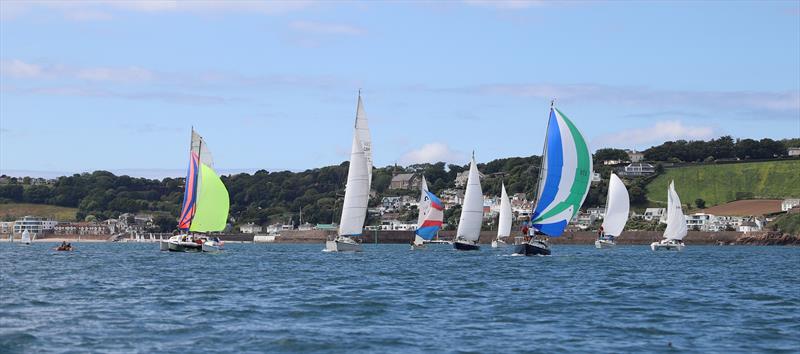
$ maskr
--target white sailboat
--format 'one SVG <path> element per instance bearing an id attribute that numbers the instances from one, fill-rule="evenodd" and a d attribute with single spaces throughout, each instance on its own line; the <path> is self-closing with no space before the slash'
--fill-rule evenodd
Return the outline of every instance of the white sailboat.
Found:
<path id="1" fill-rule="evenodd" d="M 219 252 L 224 244 L 216 237 L 209 237 L 195 233 L 223 231 L 226 227 L 230 203 L 228 191 L 213 167 L 213 159 L 210 151 L 203 138 L 192 129 L 190 147 L 190 162 L 186 179 L 184 197 L 177 227 L 183 232 L 179 235 L 173 236 L 168 240 L 159 242 L 161 251 L 184 252 Z M 139 242 L 144 241 L 144 236 L 137 234 L 135 239 Z"/>
<path id="2" fill-rule="evenodd" d="M 511 204 L 503 182 L 501 186 L 501 200 L 500 213 L 498 223 L 498 229 L 497 238 L 493 240 L 491 246 L 494 248 L 508 246 L 507 242 L 503 238 L 510 237 L 512 222 L 512 213 Z"/>
<path id="3" fill-rule="evenodd" d="M 550 115 L 547 126 L 545 142 L 539 176 L 538 189 L 531 219 L 534 236 L 524 242 L 515 242 L 514 253 L 524 255 L 547 255 L 551 253 L 547 237 L 558 237 L 562 235 L 568 223 L 578 212 L 588 193 L 592 171 L 592 159 L 585 138 L 571 121 L 551 103 Z"/>
<path id="4" fill-rule="evenodd" d="M 29 231 L 26 229 L 22 232 L 21 239 L 21 243 L 26 245 L 30 245 L 32 241 Z"/>
<path id="5" fill-rule="evenodd" d="M 615 238 L 620 236 L 628 219 L 630 206 L 629 195 L 625 186 L 621 179 L 613 173 L 611 173 L 609 183 L 608 193 L 604 218 L 602 225 L 603 235 L 601 235 L 595 243 L 596 248 L 612 247 L 616 245 Z"/>
<path id="6" fill-rule="evenodd" d="M 480 235 L 481 227 L 483 216 L 483 196 L 480 181 L 480 177 L 476 165 L 473 152 L 467 183 L 465 195 L 456 235 L 453 245 L 456 250 L 479 250 L 478 242 Z"/>
<path id="7" fill-rule="evenodd" d="M 415 238 L 411 247 L 412 250 L 420 249 L 424 249 L 426 243 L 428 243 L 435 237 L 442 226 L 443 220 L 443 204 L 440 199 L 428 190 L 427 183 L 423 175 L 422 179 L 420 199 L 418 205 L 419 216 L 418 217 L 417 228 L 415 232 Z"/>
<path id="8" fill-rule="evenodd" d="M 372 166 L 371 143 L 366 116 L 363 109 L 361 97 L 359 92 L 358 104 L 351 148 L 351 153 L 340 225 L 337 236 L 326 241 L 326 252 L 362 252 L 362 246 L 354 238 L 362 235 L 368 205 Z"/>
<path id="9" fill-rule="evenodd" d="M 686 247 L 682 241 L 688 232 L 685 216 L 682 211 L 681 201 L 674 187 L 674 181 L 671 181 L 668 192 L 667 226 L 663 235 L 664 239 L 658 242 L 651 243 L 651 248 L 653 251 L 662 250 L 672 250 L 681 251 Z"/>

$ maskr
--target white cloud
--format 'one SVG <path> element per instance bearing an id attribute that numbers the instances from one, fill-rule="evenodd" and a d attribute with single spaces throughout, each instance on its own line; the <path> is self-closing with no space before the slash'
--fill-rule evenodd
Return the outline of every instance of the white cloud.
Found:
<path id="1" fill-rule="evenodd" d="M 707 126 L 689 126 L 685 125 L 680 121 L 671 120 L 669 121 L 658 121 L 653 126 L 641 128 L 635 128 L 623 130 L 617 132 L 599 136 L 591 140 L 594 148 L 614 147 L 623 148 L 649 146 L 655 144 L 682 139 L 687 140 L 706 140 L 717 135 L 714 128 Z"/>
<path id="2" fill-rule="evenodd" d="M 155 74 L 149 70 L 136 67 L 120 68 L 98 67 L 94 67 L 92 68 L 88 68 L 80 69 L 75 72 L 75 77 L 79 79 L 91 81 L 133 82 L 149 81 L 155 78 Z"/>
<path id="3" fill-rule="evenodd" d="M 293 21 L 289 26 L 292 30 L 313 34 L 349 35 L 362 35 L 367 32 L 362 28 L 347 24 L 333 23 L 325 23 L 309 21 Z"/>
<path id="4" fill-rule="evenodd" d="M 34 78 L 43 76 L 43 70 L 41 66 L 24 62 L 20 60 L 14 59 L 15 60 L 4 61 L 0 62 L 0 76 L 7 76 L 15 78 Z"/>
<path id="5" fill-rule="evenodd" d="M 463 163 L 467 156 L 463 152 L 452 150 L 447 144 L 438 142 L 423 145 L 421 148 L 407 152 L 401 157 L 399 162 L 404 165 L 409 165 L 411 164 L 422 163 L 451 162 Z"/>

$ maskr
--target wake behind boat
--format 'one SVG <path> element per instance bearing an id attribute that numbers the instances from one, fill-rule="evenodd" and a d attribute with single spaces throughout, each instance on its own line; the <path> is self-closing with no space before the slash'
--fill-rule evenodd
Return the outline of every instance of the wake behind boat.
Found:
<path id="1" fill-rule="evenodd" d="M 479 250 L 478 241 L 480 236 L 481 226 L 483 218 L 483 197 L 480 182 L 480 177 L 477 169 L 473 152 L 462 209 L 455 239 L 453 245 L 456 250 L 469 251 L 474 251 Z"/>
<path id="2" fill-rule="evenodd" d="M 351 148 L 351 153 L 340 225 L 336 236 L 326 241 L 326 252 L 362 252 L 362 245 L 353 238 L 361 236 L 366 218 L 371 180 L 372 168 L 371 142 L 366 115 L 364 111 L 361 97 L 359 91 L 356 117 Z"/>
<path id="3" fill-rule="evenodd" d="M 213 168 L 213 158 L 203 138 L 192 129 L 191 133 L 190 154 L 190 162 L 186 179 L 184 196 L 178 226 L 183 234 L 172 236 L 168 241 L 160 241 L 160 250 L 175 252 L 219 252 L 223 247 L 224 243 L 217 238 L 193 233 L 216 232 L 224 230 L 226 226 L 230 203 L 227 189 Z"/>
<path id="4" fill-rule="evenodd" d="M 592 171 L 592 159 L 584 137 L 571 121 L 558 110 L 554 108 L 552 101 L 538 181 L 538 189 L 531 218 L 533 237 L 519 239 L 515 244 L 514 253 L 524 255 L 550 255 L 550 248 L 547 237 L 557 237 L 562 235 L 568 223 L 578 212 L 588 193 Z"/>
<path id="5" fill-rule="evenodd" d="M 616 174 L 612 173 L 610 174 L 608 193 L 603 222 L 601 228 L 601 233 L 595 243 L 596 248 L 600 249 L 612 247 L 616 245 L 615 239 L 620 236 L 628 219 L 630 203 L 629 202 L 629 196 L 624 184 Z"/>
<path id="6" fill-rule="evenodd" d="M 680 199 L 674 187 L 674 181 L 671 181 L 668 190 L 667 226 L 663 235 L 664 239 L 658 242 L 651 243 L 651 248 L 653 251 L 664 250 L 669 250 L 682 251 L 685 247 L 682 240 L 687 235 L 688 231 L 685 217 L 683 213 Z"/>

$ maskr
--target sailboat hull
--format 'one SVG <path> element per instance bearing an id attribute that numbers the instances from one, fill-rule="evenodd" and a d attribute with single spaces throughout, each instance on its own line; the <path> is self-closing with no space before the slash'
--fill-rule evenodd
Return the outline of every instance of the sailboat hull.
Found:
<path id="1" fill-rule="evenodd" d="M 159 242 L 160 246 L 160 250 L 163 251 L 169 251 L 169 242 L 167 241 L 163 241 L 163 240 Z"/>
<path id="2" fill-rule="evenodd" d="M 462 251 L 477 251 L 481 248 L 476 244 L 478 243 L 470 243 L 463 241 L 454 241 L 453 243 L 454 249 Z"/>
<path id="3" fill-rule="evenodd" d="M 612 248 L 616 245 L 615 241 L 605 239 L 595 240 L 595 247 L 598 249 L 608 248 Z"/>
<path id="4" fill-rule="evenodd" d="M 497 239 L 498 240 L 493 240 L 491 246 L 492 248 L 496 248 L 507 247 L 508 245 L 505 241 Z"/>
<path id="5" fill-rule="evenodd" d="M 540 255 L 550 255 L 551 253 L 550 249 L 548 245 L 542 242 L 533 241 L 526 243 L 518 244 L 514 245 L 514 254 L 529 256 Z"/>
<path id="6" fill-rule="evenodd" d="M 685 245 L 677 242 L 662 241 L 660 242 L 655 242 L 651 243 L 651 250 L 654 251 L 666 250 L 667 251 L 682 251 L 685 247 Z"/>
<path id="7" fill-rule="evenodd" d="M 202 245 L 192 242 L 169 242 L 168 247 L 169 252 L 202 252 Z"/>
<path id="8" fill-rule="evenodd" d="M 349 238 L 338 238 L 331 241 L 326 241 L 326 252 L 362 252 L 363 250 L 361 245 L 354 240 Z"/>

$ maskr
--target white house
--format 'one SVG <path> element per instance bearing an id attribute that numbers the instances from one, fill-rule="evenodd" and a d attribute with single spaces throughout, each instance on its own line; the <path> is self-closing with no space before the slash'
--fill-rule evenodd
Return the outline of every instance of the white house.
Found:
<path id="1" fill-rule="evenodd" d="M 788 156 L 792 157 L 796 156 L 800 156 L 800 147 L 792 147 L 787 149 Z"/>
<path id="2" fill-rule="evenodd" d="M 643 214 L 643 218 L 648 221 L 657 220 L 662 223 L 666 223 L 666 208 L 647 208 Z"/>
<path id="3" fill-rule="evenodd" d="M 261 225 L 257 225 L 253 223 L 248 223 L 240 226 L 240 231 L 243 233 L 253 234 L 262 232 L 262 228 L 263 229 Z"/>
<path id="4" fill-rule="evenodd" d="M 644 156 L 643 152 L 639 152 L 634 150 L 625 150 L 628 155 L 629 160 L 633 163 L 639 162 L 643 160 Z"/>
<path id="5" fill-rule="evenodd" d="M 623 171 L 620 173 L 626 176 L 646 176 L 655 173 L 655 167 L 649 163 L 641 162 L 634 162 L 624 167 Z"/>
<path id="6" fill-rule="evenodd" d="M 796 206 L 800 205 L 800 199 L 796 199 L 792 198 L 792 199 L 784 199 L 781 205 L 781 210 L 783 211 L 787 211 L 795 207 Z"/>

